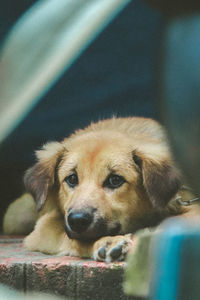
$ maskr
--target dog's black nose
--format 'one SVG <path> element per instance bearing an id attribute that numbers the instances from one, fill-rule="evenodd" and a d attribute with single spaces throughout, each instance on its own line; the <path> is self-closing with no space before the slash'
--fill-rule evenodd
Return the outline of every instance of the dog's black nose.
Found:
<path id="1" fill-rule="evenodd" d="M 79 234 L 82 233 L 87 230 L 90 225 L 91 224 L 93 220 L 93 216 L 91 213 L 80 211 L 75 211 L 70 213 L 69 214 L 67 219 L 68 223 L 68 224 L 71 230 Z"/>

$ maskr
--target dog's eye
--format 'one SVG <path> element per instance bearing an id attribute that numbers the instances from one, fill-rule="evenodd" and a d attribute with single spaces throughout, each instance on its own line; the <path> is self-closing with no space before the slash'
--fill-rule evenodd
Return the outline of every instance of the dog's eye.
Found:
<path id="1" fill-rule="evenodd" d="M 113 189 L 120 187 L 125 181 L 125 179 L 121 176 L 116 174 L 112 174 L 108 176 L 103 185 L 103 186 L 108 188 Z"/>
<path id="2" fill-rule="evenodd" d="M 74 173 L 65 178 L 65 182 L 71 187 L 73 188 L 74 187 L 77 185 L 78 185 L 78 177 L 76 173 Z"/>

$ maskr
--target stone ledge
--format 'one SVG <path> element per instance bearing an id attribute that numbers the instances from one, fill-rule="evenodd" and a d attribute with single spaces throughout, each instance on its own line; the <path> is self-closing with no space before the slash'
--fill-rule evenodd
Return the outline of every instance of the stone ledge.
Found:
<path id="1" fill-rule="evenodd" d="M 76 257 L 60 256 L 52 256 L 43 254 L 36 252 L 29 252 L 23 248 L 21 236 L 16 238 L 9 237 L 0 237 L 0 282 L 16 289 L 27 293 L 32 291 L 48 293 L 56 295 L 67 296 L 67 299 L 112 299 L 140 299 L 138 298 L 126 296 L 123 291 L 122 284 L 123 281 L 125 262 L 107 264 L 102 262 L 98 262 L 87 259 L 81 259 Z"/>

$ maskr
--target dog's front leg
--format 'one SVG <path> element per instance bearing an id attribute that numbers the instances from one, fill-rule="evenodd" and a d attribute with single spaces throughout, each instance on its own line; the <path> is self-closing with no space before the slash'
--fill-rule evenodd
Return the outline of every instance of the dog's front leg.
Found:
<path id="1" fill-rule="evenodd" d="M 133 249 L 134 245 L 134 238 L 132 234 L 128 234 L 124 235 L 110 236 L 103 237 L 96 241 L 93 246 L 93 259 L 97 260 L 98 261 L 104 261 L 108 263 L 115 261 L 123 261 L 125 258 L 130 249 Z"/>

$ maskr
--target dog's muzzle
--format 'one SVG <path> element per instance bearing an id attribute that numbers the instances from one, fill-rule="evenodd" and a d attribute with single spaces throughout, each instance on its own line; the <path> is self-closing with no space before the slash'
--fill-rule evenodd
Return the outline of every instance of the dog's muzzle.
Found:
<path id="1" fill-rule="evenodd" d="M 103 236 L 110 235 L 114 235 L 118 234 L 121 228 L 120 224 L 115 222 L 113 226 L 109 226 L 104 218 L 99 217 L 95 214 L 96 210 L 95 208 L 86 208 L 88 209 L 78 210 L 72 210 L 74 209 L 69 210 L 68 214 L 65 219 L 65 229 L 67 234 L 69 238 L 74 239 L 76 239 L 85 242 L 91 242 L 96 240 Z"/>

